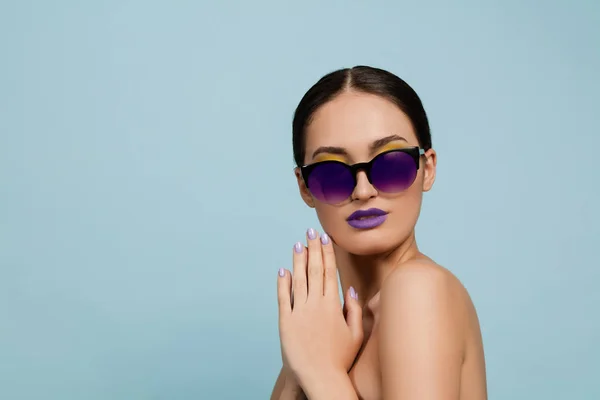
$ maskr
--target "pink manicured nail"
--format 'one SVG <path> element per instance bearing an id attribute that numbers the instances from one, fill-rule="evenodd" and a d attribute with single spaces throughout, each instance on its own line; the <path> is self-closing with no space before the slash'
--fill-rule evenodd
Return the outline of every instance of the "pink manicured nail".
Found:
<path id="1" fill-rule="evenodd" d="M 304 246 L 299 242 L 297 242 L 294 246 L 294 251 L 297 253 L 302 253 L 303 249 Z"/>
<path id="2" fill-rule="evenodd" d="M 282 268 L 280 268 L 278 272 L 278 273 L 280 277 L 284 277 L 285 275 L 285 270 Z"/>
<path id="3" fill-rule="evenodd" d="M 354 288 L 351 285 L 350 290 L 350 296 L 356 300 L 358 300 L 358 295 Z"/>
<path id="4" fill-rule="evenodd" d="M 330 243 L 330 239 L 328 235 L 325 233 L 324 232 L 321 236 L 321 243 L 324 245 L 326 245 Z"/>

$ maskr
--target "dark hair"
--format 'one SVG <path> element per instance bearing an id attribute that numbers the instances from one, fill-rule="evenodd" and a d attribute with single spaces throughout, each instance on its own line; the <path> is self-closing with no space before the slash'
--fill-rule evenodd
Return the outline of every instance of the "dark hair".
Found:
<path id="1" fill-rule="evenodd" d="M 403 80 L 397 76 L 385 70 L 367 66 L 354 66 L 356 67 L 342 69 L 332 72 L 324 76 L 307 91 L 296 108 L 293 120 L 293 148 L 294 158 L 298 167 L 304 164 L 306 136 L 306 129 L 311 121 L 312 117 L 319 107 L 332 100 L 344 91 L 353 90 L 381 96 L 395 103 L 408 117 L 411 121 L 420 146 L 426 150 L 431 148 L 431 136 L 429 124 L 426 113 L 420 99 L 415 91 Z"/>

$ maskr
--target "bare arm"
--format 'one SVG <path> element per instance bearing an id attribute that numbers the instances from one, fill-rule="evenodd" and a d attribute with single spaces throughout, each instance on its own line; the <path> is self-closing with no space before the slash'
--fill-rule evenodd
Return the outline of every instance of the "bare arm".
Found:
<path id="1" fill-rule="evenodd" d="M 465 349 L 465 313 L 463 289 L 459 282 L 446 270 L 432 263 L 417 262 L 400 267 L 391 274 L 382 287 L 381 346 L 380 358 L 382 373 L 383 398 L 387 400 L 412 400 L 431 399 L 458 400 L 460 395 L 461 372 Z"/>
<path id="2" fill-rule="evenodd" d="M 270 400 L 278 400 L 282 399 L 281 395 L 282 395 L 285 383 L 285 378 L 283 369 L 281 369 L 276 381 L 271 395 Z"/>
<path id="3" fill-rule="evenodd" d="M 328 235 L 323 234 L 320 238 L 314 229 L 309 229 L 307 233 L 308 249 L 299 242 L 293 248 L 293 274 L 283 268 L 279 270 L 277 285 L 279 316 L 279 330 L 284 368 L 293 372 L 291 375 L 311 400 L 348 400 L 357 399 L 356 393 L 347 372 L 354 360 L 363 340 L 362 311 L 356 295 L 349 288 L 346 292 L 345 303 L 348 315 L 344 316 L 343 307 L 339 294 L 337 267 L 333 245 Z M 281 396 L 286 392 L 288 379 L 285 379 Z M 292 288 L 294 301 L 292 305 Z"/>
<path id="4" fill-rule="evenodd" d="M 306 397 L 303 392 L 300 386 L 296 383 L 294 379 L 290 379 L 286 374 L 284 369 L 282 368 L 278 376 L 273 390 L 270 399 L 273 400 L 306 400 Z"/>

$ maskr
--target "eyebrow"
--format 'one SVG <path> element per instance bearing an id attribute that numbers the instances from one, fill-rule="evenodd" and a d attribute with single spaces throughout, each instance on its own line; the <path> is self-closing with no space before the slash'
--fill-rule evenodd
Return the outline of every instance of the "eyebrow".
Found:
<path id="1" fill-rule="evenodd" d="M 369 145 L 369 149 L 371 154 L 376 150 L 381 147 L 391 142 L 400 140 L 401 141 L 407 142 L 406 139 L 398 135 L 391 135 L 386 137 L 378 139 L 374 141 Z M 322 146 L 317 149 L 313 152 L 312 156 L 313 160 L 318 154 L 325 153 L 343 155 L 349 155 L 345 148 L 341 147 L 329 146 Z"/>

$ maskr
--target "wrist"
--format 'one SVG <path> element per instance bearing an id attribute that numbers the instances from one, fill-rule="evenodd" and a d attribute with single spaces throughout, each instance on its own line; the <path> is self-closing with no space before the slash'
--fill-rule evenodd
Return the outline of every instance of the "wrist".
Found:
<path id="1" fill-rule="evenodd" d="M 357 396 L 352 383 L 346 371 L 340 370 L 331 370 L 324 372 L 319 371 L 319 374 L 303 380 L 301 385 L 309 400 L 358 400 Z"/>

